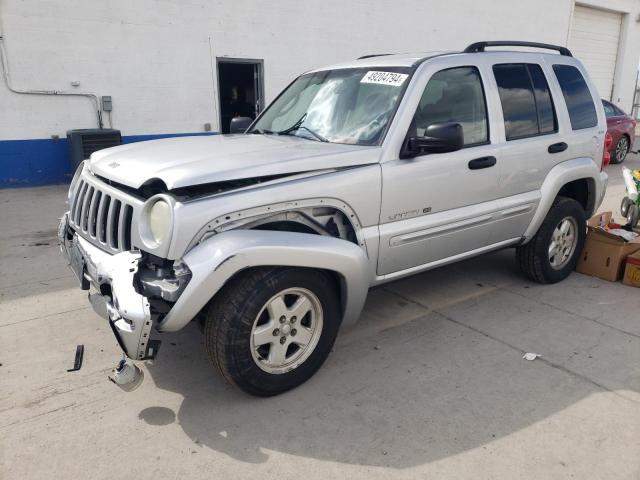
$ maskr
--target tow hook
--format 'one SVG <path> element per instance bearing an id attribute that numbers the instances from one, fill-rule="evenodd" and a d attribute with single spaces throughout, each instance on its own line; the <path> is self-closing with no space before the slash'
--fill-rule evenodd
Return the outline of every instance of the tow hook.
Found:
<path id="1" fill-rule="evenodd" d="M 124 391 L 129 392 L 135 390 L 142 382 L 144 378 L 144 373 L 138 366 L 126 358 L 122 358 L 108 379 Z"/>

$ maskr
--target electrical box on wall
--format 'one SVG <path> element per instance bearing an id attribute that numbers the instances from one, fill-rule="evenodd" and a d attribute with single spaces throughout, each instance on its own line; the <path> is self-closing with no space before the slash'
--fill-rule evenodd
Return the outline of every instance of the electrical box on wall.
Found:
<path id="1" fill-rule="evenodd" d="M 112 110 L 112 97 L 110 96 L 102 96 L 101 99 L 102 106 L 102 110 L 106 112 L 111 112 Z"/>

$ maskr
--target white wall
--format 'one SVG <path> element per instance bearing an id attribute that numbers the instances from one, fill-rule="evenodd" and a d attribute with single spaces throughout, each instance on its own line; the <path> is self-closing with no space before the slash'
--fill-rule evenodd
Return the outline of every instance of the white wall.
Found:
<path id="1" fill-rule="evenodd" d="M 294 76 L 308 69 L 370 53 L 461 49 L 475 40 L 516 39 L 566 44 L 573 4 L 571 0 L 492 1 L 460 0 L 453 2 L 430 0 L 323 0 L 315 3 L 296 0 L 64 0 L 0 0 L 0 30 L 4 36 L 14 85 L 19 88 L 70 90 L 70 81 L 81 81 L 80 89 L 113 96 L 113 125 L 127 135 L 202 131 L 208 121 L 218 130 L 217 103 L 214 76 L 215 57 L 227 56 L 264 59 L 266 101 L 270 101 Z M 64 135 L 67 129 L 96 127 L 95 117 L 89 100 L 81 98 L 40 97 L 11 94 L 0 82 L 0 139 L 47 138 L 53 134 Z M 616 85 L 622 102 L 632 95 L 632 80 L 627 78 L 627 61 L 637 66 L 640 30 L 632 14 L 627 19 L 628 38 L 620 66 L 624 79 Z M 629 11 L 640 3 L 634 0 L 609 0 L 602 3 Z"/>

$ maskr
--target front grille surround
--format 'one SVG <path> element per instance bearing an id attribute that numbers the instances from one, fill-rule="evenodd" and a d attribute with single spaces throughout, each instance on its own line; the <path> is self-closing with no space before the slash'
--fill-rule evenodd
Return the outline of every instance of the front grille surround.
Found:
<path id="1" fill-rule="evenodd" d="M 85 171 L 78 180 L 70 199 L 69 221 L 72 228 L 83 238 L 98 247 L 111 253 L 133 250 L 134 246 L 132 235 L 137 229 L 133 228 L 134 218 L 137 218 L 137 212 L 141 209 L 143 202 L 104 183 Z"/>

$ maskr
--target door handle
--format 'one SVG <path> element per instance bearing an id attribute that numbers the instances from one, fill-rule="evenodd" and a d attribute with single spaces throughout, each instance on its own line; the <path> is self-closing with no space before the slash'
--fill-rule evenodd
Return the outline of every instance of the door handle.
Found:
<path id="1" fill-rule="evenodd" d="M 492 167 L 496 164 L 496 158 L 493 156 L 483 157 L 479 158 L 469 161 L 468 166 L 469 169 L 474 170 Z"/>
<path id="2" fill-rule="evenodd" d="M 548 148 L 548 153 L 552 154 L 555 153 L 559 153 L 565 151 L 568 147 L 568 145 L 564 142 L 561 142 L 550 145 Z"/>

